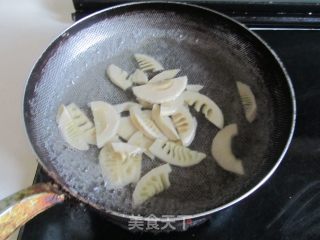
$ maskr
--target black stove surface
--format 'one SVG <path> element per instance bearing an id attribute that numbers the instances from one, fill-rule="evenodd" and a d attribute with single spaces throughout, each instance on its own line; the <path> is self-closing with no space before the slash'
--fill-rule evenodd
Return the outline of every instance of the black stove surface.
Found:
<path id="1" fill-rule="evenodd" d="M 297 123 L 294 137 L 288 152 L 274 175 L 256 192 L 239 203 L 212 215 L 209 221 L 199 226 L 192 228 L 185 232 L 162 233 L 155 235 L 148 233 L 133 233 L 125 230 L 113 224 L 94 210 L 75 201 L 68 201 L 41 214 L 28 223 L 20 234 L 19 239 L 24 240 L 62 240 L 77 239 L 81 240 L 114 238 L 119 239 L 215 239 L 232 240 L 243 239 L 300 239 L 320 239 L 320 178 L 319 174 L 320 166 L 320 113 L 319 109 L 320 101 L 320 31 L 314 30 L 255 30 L 273 48 L 283 61 L 291 77 L 296 94 L 297 102 Z M 46 181 L 48 177 L 40 170 L 36 177 L 36 182 Z"/>

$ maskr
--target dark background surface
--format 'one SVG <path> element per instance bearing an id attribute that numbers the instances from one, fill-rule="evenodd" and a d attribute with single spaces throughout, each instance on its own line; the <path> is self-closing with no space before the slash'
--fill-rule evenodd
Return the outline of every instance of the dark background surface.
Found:
<path id="1" fill-rule="evenodd" d="M 299 16 L 299 24 L 285 22 L 283 18 L 279 20 L 277 12 L 272 17 L 281 25 L 269 21 L 268 25 L 258 20 L 252 21 L 240 11 L 231 14 L 236 14 L 244 19 L 248 26 L 267 26 L 272 27 L 289 26 L 292 30 L 273 30 L 269 29 L 255 31 L 277 52 L 291 77 L 296 94 L 297 102 L 297 123 L 294 137 L 286 156 L 274 175 L 256 192 L 236 205 L 228 208 L 212 215 L 209 221 L 199 226 L 192 228 L 185 232 L 162 233 L 156 235 L 149 233 L 135 233 L 129 232 L 113 224 L 94 210 L 72 199 L 41 214 L 28 223 L 20 233 L 19 239 L 50 240 L 62 240 L 77 239 L 81 240 L 94 239 L 151 239 L 214 239 L 218 240 L 239 239 L 276 239 L 305 240 L 320 239 L 320 179 L 319 175 L 320 165 L 320 113 L 319 109 L 320 101 L 320 31 L 309 29 L 320 24 L 315 21 L 310 25 L 310 17 L 306 22 L 301 21 L 310 9 L 318 11 L 317 7 L 295 10 L 295 6 L 288 8 L 288 14 Z M 74 15 L 76 20 L 96 9 L 95 8 L 85 11 L 82 5 Z M 48 181 L 47 177 L 40 169 L 36 177 L 36 182 Z M 301 30 L 294 29 L 302 26 L 310 30 Z M 254 16 L 258 12 L 252 11 L 248 13 Z M 227 12 L 231 7 L 221 8 Z M 82 3 L 89 3 L 95 1 L 82 1 Z"/>
<path id="2" fill-rule="evenodd" d="M 249 0 L 237 1 L 229 0 L 231 1 L 211 0 L 170 0 L 177 2 L 186 2 L 199 5 L 210 8 L 228 15 L 250 27 L 289 27 L 294 28 L 298 27 L 309 28 L 319 27 L 320 23 L 320 1 L 281 1 L 263 0 L 255 1 Z M 95 11 L 108 7 L 133 2 L 140 2 L 146 0 L 138 0 L 134 1 L 128 0 L 73 0 L 76 11 L 73 15 L 74 20 L 77 20 Z M 160 1 L 158 0 L 148 0 L 151 1 Z"/>

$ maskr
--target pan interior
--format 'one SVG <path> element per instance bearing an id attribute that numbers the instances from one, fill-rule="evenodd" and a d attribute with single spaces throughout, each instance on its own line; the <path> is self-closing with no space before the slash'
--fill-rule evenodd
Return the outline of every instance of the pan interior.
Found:
<path id="1" fill-rule="evenodd" d="M 259 41 L 240 27 L 218 15 L 211 14 L 209 19 L 204 15 L 195 15 L 174 7 L 170 9 L 138 9 L 113 10 L 116 14 L 103 12 L 80 23 L 65 32 L 44 54 L 31 74 L 26 92 L 25 115 L 27 130 L 34 148 L 40 159 L 52 175 L 57 176 L 58 181 L 66 186 L 71 193 L 108 212 L 110 210 L 126 214 L 138 214 L 145 216 L 152 214 L 157 216 L 170 215 L 193 214 L 218 207 L 240 196 L 258 183 L 278 160 L 288 134 L 290 118 L 286 118 L 291 111 L 284 112 L 285 105 L 290 106 L 282 92 L 281 85 L 284 77 L 278 64 Z M 224 114 L 225 124 L 238 123 L 239 135 L 233 142 L 233 150 L 243 161 L 246 174 L 242 176 L 237 176 L 221 169 L 212 158 L 210 151 L 211 142 L 218 129 L 205 119 L 203 115 L 193 112 L 198 119 L 198 127 L 195 139 L 190 148 L 207 153 L 207 158 L 196 166 L 185 168 L 174 167 L 170 177 L 171 187 L 140 207 L 133 210 L 131 197 L 134 184 L 119 190 L 106 190 L 98 163 L 98 149 L 92 146 L 89 151 L 78 151 L 70 148 L 62 138 L 55 122 L 56 113 L 60 104 L 76 103 L 92 118 L 87 103 L 100 100 L 115 104 L 134 99 L 130 90 L 125 92 L 113 85 L 105 76 L 106 66 L 113 63 L 131 73 L 137 66 L 133 58 L 133 53 L 143 53 L 153 56 L 162 63 L 166 69 L 181 68 L 181 75 L 188 75 L 189 84 L 201 84 L 205 86 L 201 92 L 214 100 L 221 108 Z M 250 124 L 245 120 L 235 81 L 241 81 L 250 85 L 256 96 L 258 111 L 258 120 Z M 142 175 L 152 168 L 164 164 L 160 160 L 152 161 L 145 156 L 143 163 Z M 228 28 L 229 24 L 236 25 L 234 29 Z M 282 125 L 277 124 L 278 118 L 282 119 Z M 256 41 L 262 50 L 255 48 Z M 247 33 L 241 35 L 237 31 Z"/>

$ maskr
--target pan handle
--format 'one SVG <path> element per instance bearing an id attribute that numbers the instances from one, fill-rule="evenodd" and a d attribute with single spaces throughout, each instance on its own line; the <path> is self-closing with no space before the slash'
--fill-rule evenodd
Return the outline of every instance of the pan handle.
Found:
<path id="1" fill-rule="evenodd" d="M 63 202 L 65 197 L 63 193 L 59 192 L 56 186 L 50 183 L 40 183 L 18 192 L 0 201 L 0 240 L 4 240 L 8 238 L 16 229 L 20 227 L 35 216 L 47 209 L 61 202 Z"/>

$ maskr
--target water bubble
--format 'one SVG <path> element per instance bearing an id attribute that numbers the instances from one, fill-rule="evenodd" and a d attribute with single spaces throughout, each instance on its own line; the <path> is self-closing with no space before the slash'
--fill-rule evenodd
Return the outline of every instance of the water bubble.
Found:
<path id="1" fill-rule="evenodd" d="M 84 167 L 80 170 L 83 172 L 87 172 L 88 170 L 88 168 L 86 167 Z"/>

